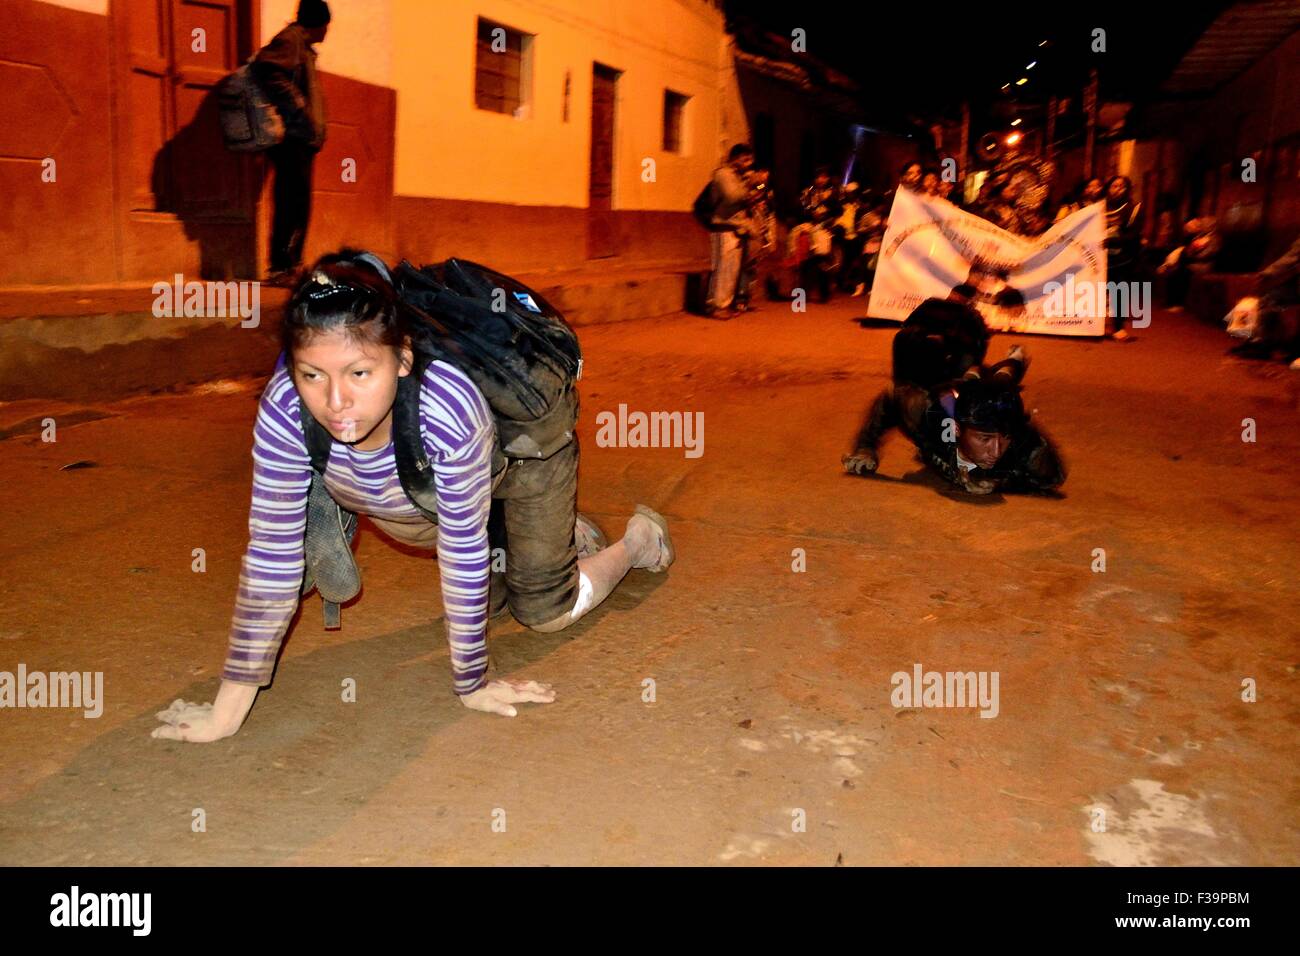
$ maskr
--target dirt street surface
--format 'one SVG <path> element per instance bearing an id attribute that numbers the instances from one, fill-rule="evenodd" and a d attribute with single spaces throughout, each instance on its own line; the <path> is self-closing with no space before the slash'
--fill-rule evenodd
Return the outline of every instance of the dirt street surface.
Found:
<path id="1" fill-rule="evenodd" d="M 853 299 L 795 314 L 778 305 L 725 324 L 688 316 L 583 329 L 580 505 L 616 537 L 638 501 L 670 519 L 679 560 L 665 576 L 633 571 L 610 600 L 566 633 L 537 635 L 505 617 L 490 628 L 494 673 L 552 682 L 559 698 L 508 719 L 466 710 L 452 694 L 435 561 L 396 549 L 365 523 L 357 546 L 365 587 L 336 632 L 323 631 L 319 598 L 304 601 L 274 679 L 237 736 L 205 746 L 150 739 L 155 713 L 175 699 L 213 699 L 246 536 L 257 381 L 80 407 L 26 401 L 0 406 L 0 475 L 7 493 L 0 671 L 103 671 L 103 716 L 56 708 L 0 710 L 0 864 L 1300 864 L 1300 710 L 1296 702 L 1300 377 L 1283 366 L 1226 358 L 1224 334 L 1183 316 L 1159 313 L 1132 344 L 995 335 L 991 359 L 1021 340 L 1032 357 L 1025 396 L 1072 466 L 1062 497 L 962 497 L 928 474 L 899 435 L 884 445 L 880 477 L 850 478 L 839 467 L 865 406 L 886 381 L 892 328 L 859 328 Z M 631 411 L 704 412 L 704 450 L 597 447 L 595 415 L 622 403 Z M 924 671 L 997 673 L 996 717 L 970 707 L 893 706 L 891 675 Z M 57 442 L 40 440 L 45 416 L 57 420 Z M 1243 419 L 1255 421 L 1255 442 L 1243 441 Z"/>

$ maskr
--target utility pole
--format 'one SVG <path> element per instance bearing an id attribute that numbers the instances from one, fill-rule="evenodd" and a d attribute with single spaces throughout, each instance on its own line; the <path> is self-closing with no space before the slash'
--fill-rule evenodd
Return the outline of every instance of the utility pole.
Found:
<path id="1" fill-rule="evenodd" d="M 958 149 L 958 181 L 964 184 L 965 176 L 969 167 L 968 157 L 970 124 L 970 106 L 969 101 L 963 101 L 961 111 L 961 122 Z"/>
<path id="2" fill-rule="evenodd" d="M 1098 72 L 1095 67 L 1090 69 L 1089 81 L 1084 91 L 1084 108 L 1086 120 L 1086 133 L 1084 167 L 1085 178 L 1091 178 L 1093 174 L 1094 152 L 1096 132 L 1096 122 L 1098 87 Z"/>
<path id="3" fill-rule="evenodd" d="M 1046 123 L 1046 141 L 1044 151 L 1045 157 L 1050 160 L 1054 157 L 1054 138 L 1056 117 L 1058 110 L 1058 98 L 1053 94 L 1048 100 L 1048 113 Z"/>

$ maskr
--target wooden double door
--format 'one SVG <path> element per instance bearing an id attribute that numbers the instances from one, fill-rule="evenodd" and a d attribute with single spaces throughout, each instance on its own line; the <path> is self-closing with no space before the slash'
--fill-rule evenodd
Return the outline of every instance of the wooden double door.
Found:
<path id="1" fill-rule="evenodd" d="M 174 271 L 201 272 L 205 278 L 246 278 L 256 270 L 256 203 L 262 160 L 230 153 L 222 144 L 215 95 L 218 84 L 252 53 L 258 0 L 115 0 L 111 6 L 116 68 L 113 103 L 119 224 L 124 278 L 142 278 Z"/>

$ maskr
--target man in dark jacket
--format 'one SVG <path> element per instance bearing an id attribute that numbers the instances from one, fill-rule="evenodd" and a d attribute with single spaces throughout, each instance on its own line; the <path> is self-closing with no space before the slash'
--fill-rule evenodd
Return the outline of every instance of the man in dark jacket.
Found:
<path id="1" fill-rule="evenodd" d="M 899 426 L 917 448 L 924 462 L 961 490 L 984 495 L 995 491 L 1046 491 L 1065 482 L 1066 469 L 1051 441 L 1030 423 L 1020 396 L 1020 386 L 1028 361 L 1022 349 L 1014 347 L 1006 359 L 989 368 L 982 366 L 989 335 L 977 311 L 963 303 L 931 298 L 916 309 L 894 339 L 894 385 L 879 396 L 870 408 L 856 439 L 853 453 L 841 459 L 849 474 L 864 475 L 877 471 L 877 447 L 886 430 Z"/>
<path id="2" fill-rule="evenodd" d="M 286 128 L 284 141 L 266 152 L 275 170 L 274 209 L 270 249 L 270 273 L 267 282 L 287 283 L 301 264 L 311 205 L 312 171 L 315 156 L 323 145 L 326 133 L 325 107 L 317 76 L 315 44 L 324 41 L 332 15 L 325 0 L 300 0 L 296 20 L 284 28 L 256 56 L 251 67 L 253 75 L 279 112 Z"/>

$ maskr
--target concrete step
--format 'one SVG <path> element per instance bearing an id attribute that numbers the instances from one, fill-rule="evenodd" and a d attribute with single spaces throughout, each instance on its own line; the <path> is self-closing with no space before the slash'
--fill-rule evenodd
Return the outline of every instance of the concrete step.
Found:
<path id="1" fill-rule="evenodd" d="M 85 402 L 242 376 L 268 374 L 278 350 L 279 319 L 290 290 L 257 285 L 258 321 L 232 316 L 159 317 L 153 309 L 159 297 L 151 283 L 81 287 L 0 287 L 0 401 L 55 399 Z M 574 327 L 659 317 L 684 310 L 688 288 L 708 266 L 697 261 L 630 266 L 613 259 L 582 270 L 526 274 L 518 277 L 552 302 Z M 246 305 L 254 302 L 250 288 L 244 292 Z"/>

